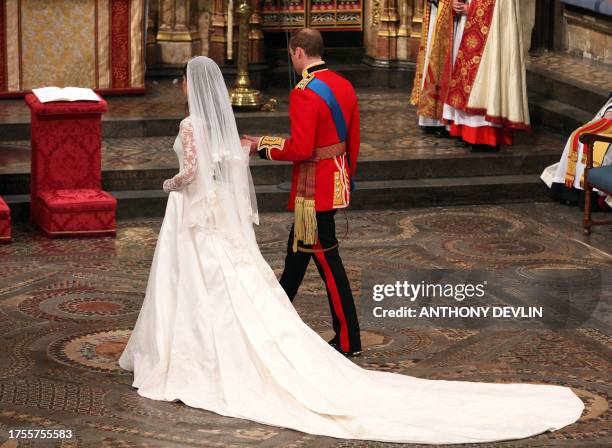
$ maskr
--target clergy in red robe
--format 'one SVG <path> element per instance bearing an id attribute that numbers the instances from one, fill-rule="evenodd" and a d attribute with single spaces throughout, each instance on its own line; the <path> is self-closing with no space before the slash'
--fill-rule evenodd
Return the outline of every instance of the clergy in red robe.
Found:
<path id="1" fill-rule="evenodd" d="M 457 8 L 461 2 L 455 0 L 454 9 L 462 9 L 466 16 L 460 43 L 456 53 L 443 115 L 446 122 L 450 124 L 451 135 L 458 137 L 471 146 L 473 150 L 496 150 L 500 145 L 512 145 L 512 130 L 529 130 L 530 126 L 519 6 L 517 0 L 469 0 L 465 8 Z"/>

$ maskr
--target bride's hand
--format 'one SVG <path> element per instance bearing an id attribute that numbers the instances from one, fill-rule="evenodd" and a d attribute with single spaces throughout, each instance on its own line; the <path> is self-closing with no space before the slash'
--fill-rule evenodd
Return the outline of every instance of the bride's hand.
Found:
<path id="1" fill-rule="evenodd" d="M 252 136 L 244 134 L 242 142 L 243 141 L 245 141 L 250 148 L 250 156 L 253 156 L 257 154 L 258 145 L 261 138 L 257 136 Z"/>
<path id="2" fill-rule="evenodd" d="M 248 148 L 250 153 L 251 153 L 252 146 L 252 141 L 245 138 L 243 138 L 239 141 L 241 141 L 241 146 L 244 148 Z M 251 155 L 253 154 L 249 154 Z"/>

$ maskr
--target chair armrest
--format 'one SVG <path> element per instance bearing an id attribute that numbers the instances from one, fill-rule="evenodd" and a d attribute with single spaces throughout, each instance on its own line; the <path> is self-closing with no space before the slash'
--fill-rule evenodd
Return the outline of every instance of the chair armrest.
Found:
<path id="1" fill-rule="evenodd" d="M 586 169 L 590 169 L 593 168 L 593 156 L 592 149 L 595 142 L 606 142 L 612 144 L 612 135 L 605 134 L 589 133 L 584 133 L 579 138 L 580 142 L 584 144 L 583 153 L 586 152 L 587 160 Z"/>

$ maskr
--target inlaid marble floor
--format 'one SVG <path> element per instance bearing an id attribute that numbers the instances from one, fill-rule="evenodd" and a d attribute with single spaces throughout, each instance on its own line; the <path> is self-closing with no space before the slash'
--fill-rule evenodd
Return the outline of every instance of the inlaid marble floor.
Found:
<path id="1" fill-rule="evenodd" d="M 513 154 L 562 154 L 564 138 L 541 129 L 532 133 L 516 133 L 514 146 L 502 148 L 500 154 L 470 154 L 467 149 L 455 147 L 453 139 L 439 138 L 421 133 L 416 121 L 414 107 L 409 104 L 409 92 L 374 89 L 360 89 L 358 93 L 361 115 L 361 160 L 376 159 L 423 159 L 477 157 L 495 157 Z M 138 138 L 104 138 L 102 144 L 102 163 L 104 171 L 117 170 L 176 168 L 177 162 L 172 147 L 176 135 L 158 137 Z M 19 173 L 28 173 L 30 169 L 30 142 L 26 140 L 16 141 L 0 141 L 0 174 Z M 162 115 L 167 114 L 173 118 L 184 117 L 182 102 L 172 96 L 173 87 L 166 87 L 159 103 L 143 110 L 147 117 L 151 110 Z M 109 114 L 120 116 L 125 108 L 128 112 L 133 105 L 139 111 L 137 98 L 112 98 Z M 280 126 L 271 120 L 264 132 L 287 136 L 288 130 L 284 125 Z M 280 110 L 286 109 L 286 92 L 277 91 L 275 95 L 281 100 Z M 161 101 L 167 101 L 168 108 L 162 113 Z M 253 165 L 267 163 L 254 158 Z M 151 100 L 140 99 L 144 103 L 156 100 Z M 180 107 L 176 109 L 177 100 Z"/>
<path id="2" fill-rule="evenodd" d="M 612 418 L 610 376 L 612 369 L 612 330 L 609 281 L 612 270 L 612 227 L 597 228 L 591 238 L 582 237 L 579 214 L 575 209 L 552 203 L 347 213 L 351 231 L 344 237 L 344 215 L 337 216 L 341 250 L 360 309 L 365 352 L 356 362 L 363 367 L 434 379 L 500 382 L 526 382 L 560 384 L 572 387 L 586 404 L 586 410 L 578 423 L 557 432 L 544 434 L 525 440 L 485 444 L 478 447 L 603 447 L 612 445 Z M 60 446 L 65 447 L 389 447 L 396 445 L 331 439 L 224 417 L 177 403 L 156 402 L 139 397 L 131 387 L 131 374 L 120 370 L 116 362 L 137 317 L 161 220 L 157 219 L 120 221 L 117 239 L 47 240 L 24 225 L 16 225 L 14 243 L 0 247 L 0 447 Z M 597 296 L 564 310 L 576 318 L 559 327 L 511 325 L 483 327 L 466 321 L 452 322 L 436 321 L 419 325 L 404 325 L 373 318 L 366 312 L 365 274 L 386 275 L 435 270 L 489 270 L 496 287 L 513 293 L 506 279 L 513 275 L 530 285 L 553 287 L 556 280 L 600 284 Z M 294 305 L 306 322 L 325 337 L 329 337 L 330 319 L 322 283 L 312 265 Z M 266 214 L 256 232 L 264 256 L 277 273 L 281 272 L 290 216 L 284 213 Z M 77 438 L 61 443 L 8 441 L 8 430 L 14 428 L 72 428 Z M 541 274 L 552 267 L 568 276 L 549 280 Z M 550 309 L 560 313 L 559 301 L 553 301 Z"/>
<path id="3" fill-rule="evenodd" d="M 539 55 L 531 55 L 528 64 L 532 66 L 552 71 L 579 82 L 587 83 L 607 91 L 612 91 L 612 66 L 562 53 L 552 52 Z"/>

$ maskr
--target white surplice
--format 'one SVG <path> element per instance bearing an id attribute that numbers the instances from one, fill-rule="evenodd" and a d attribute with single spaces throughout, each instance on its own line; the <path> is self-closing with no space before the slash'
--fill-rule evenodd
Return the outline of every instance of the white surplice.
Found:
<path id="1" fill-rule="evenodd" d="M 569 155 L 572 149 L 572 143 L 570 138 L 566 142 L 560 161 L 545 168 L 541 174 L 540 178 L 546 184 L 548 188 L 552 188 L 554 182 L 563 185 L 565 184 L 565 176 L 567 169 Z M 579 190 L 583 190 L 581 183 L 586 165 L 583 161 L 584 144 L 579 141 L 578 147 L 574 181 L 572 187 Z M 598 120 L 604 117 L 605 113 L 612 108 L 612 98 L 610 98 L 596 114 L 591 122 Z M 612 150 L 608 150 L 605 154 L 601 165 L 604 166 L 612 165 Z M 606 203 L 612 208 L 612 196 L 605 195 L 604 193 L 594 189 L 598 194 L 606 196 Z"/>

